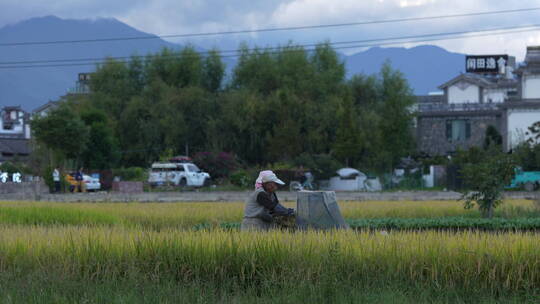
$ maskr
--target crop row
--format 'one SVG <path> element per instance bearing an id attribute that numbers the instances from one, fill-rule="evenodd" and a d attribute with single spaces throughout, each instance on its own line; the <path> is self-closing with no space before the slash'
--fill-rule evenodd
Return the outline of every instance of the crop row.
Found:
<path id="1" fill-rule="evenodd" d="M 536 231 L 540 230 L 540 218 L 516 218 L 512 219 L 496 218 L 491 219 L 477 218 L 451 217 L 443 218 L 415 218 L 411 219 L 401 218 L 354 219 L 348 219 L 347 222 L 351 228 L 358 230 L 453 230 L 472 230 L 495 231 Z M 209 223 L 204 223 L 198 224 L 192 227 L 193 230 L 210 230 L 219 227 L 220 229 L 235 230 L 240 229 L 240 222 L 224 222 L 217 225 L 213 225 Z"/>
<path id="2" fill-rule="evenodd" d="M 189 227 L 204 223 L 216 224 L 226 222 L 240 222 L 243 216 L 244 203 L 239 202 L 229 203 L 211 203 L 207 202 L 189 203 L 72 203 L 16 202 L 0 202 L 0 223 L 11 224 L 49 224 L 116 225 L 120 224 L 126 226 L 133 225 L 159 228 L 174 227 Z M 390 202 L 339 202 L 342 215 L 348 219 L 407 218 L 429 218 L 456 217 L 479 218 L 478 210 L 465 210 L 461 201 L 431 201 L 425 202 L 394 201 Z M 540 212 L 531 201 L 516 200 L 507 202 L 496 211 L 496 216 L 505 218 L 538 217 Z M 287 203 L 287 207 L 295 207 L 295 203 Z"/>
<path id="3" fill-rule="evenodd" d="M 495 292 L 499 290 L 522 291 L 532 290 L 540 284 L 540 248 L 536 234 L 520 233 L 490 234 L 471 232 L 448 233 L 442 232 L 395 232 L 388 235 L 367 232 L 342 231 L 293 233 L 277 231 L 266 233 L 250 233 L 218 230 L 210 231 L 191 231 L 165 230 L 155 232 L 115 227 L 40 227 L 0 226 L 0 273 L 27 276 L 33 275 L 65 280 L 117 282 L 130 279 L 145 281 L 173 280 L 183 282 L 233 282 L 247 286 L 264 282 L 356 282 L 369 281 L 392 282 L 415 282 L 429 287 L 446 288 L 482 289 Z"/>
<path id="4" fill-rule="evenodd" d="M 449 217 L 443 218 L 414 218 L 410 219 L 400 218 L 357 219 L 353 220 L 347 220 L 350 226 L 357 229 L 387 229 L 410 230 L 435 229 L 470 229 L 493 230 L 540 230 L 540 218 L 514 218 L 512 219 L 498 218 L 487 219 L 483 218 Z"/>

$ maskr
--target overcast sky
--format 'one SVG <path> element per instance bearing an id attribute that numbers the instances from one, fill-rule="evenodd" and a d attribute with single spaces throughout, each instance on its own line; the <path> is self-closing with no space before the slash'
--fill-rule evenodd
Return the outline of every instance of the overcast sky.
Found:
<path id="1" fill-rule="evenodd" d="M 432 16 L 501 10 L 540 7 L 540 0 L 352 0 L 262 0 L 256 1 L 226 0 L 24 0 L 0 0 L 0 27 L 34 17 L 53 15 L 63 18 L 78 19 L 113 17 L 144 32 L 160 35 L 297 26 L 354 22 L 400 18 Z M 221 49 L 235 49 L 241 41 L 262 46 L 283 44 L 290 40 L 302 44 L 325 41 L 344 41 L 469 30 L 540 23 L 540 10 L 521 13 L 433 20 L 388 24 L 378 24 L 337 28 L 288 31 L 276 33 L 263 33 L 194 38 L 171 41 L 184 43 L 189 42 L 205 48 L 216 46 Z M 456 52 L 474 54 L 507 53 L 522 61 L 526 45 L 540 45 L 540 30 L 524 33 L 433 42 L 428 42 Z"/>

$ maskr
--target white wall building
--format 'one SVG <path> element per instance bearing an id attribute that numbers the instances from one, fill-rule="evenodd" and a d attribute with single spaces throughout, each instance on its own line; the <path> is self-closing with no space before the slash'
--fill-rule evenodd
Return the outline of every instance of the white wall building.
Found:
<path id="1" fill-rule="evenodd" d="M 29 144 L 30 132 L 29 115 L 19 107 L 11 106 L 0 109 L 0 163 L 8 160 L 17 159 L 23 159 L 29 156 L 30 152 Z"/>
<path id="2" fill-rule="evenodd" d="M 517 82 L 511 77 L 487 77 L 476 74 L 469 73 L 465 74 L 461 74 L 449 81 L 439 87 L 444 93 L 447 104 L 493 104 L 502 103 L 507 99 L 517 94 Z"/>
<path id="3" fill-rule="evenodd" d="M 468 72 L 461 74 L 438 87 L 445 93 L 442 97 L 434 96 L 418 96 L 417 135 L 418 150 L 429 155 L 442 155 L 455 153 L 458 149 L 467 149 L 471 147 L 483 145 L 488 128 L 493 127 L 501 134 L 504 148 L 508 151 L 530 138 L 529 127 L 540 120 L 540 46 L 527 47 L 525 61 L 516 68 L 515 63 L 515 58 L 507 55 L 475 55 L 466 57 L 466 67 Z"/>
<path id="4" fill-rule="evenodd" d="M 5 138 L 21 138 L 30 139 L 30 131 L 29 118 L 28 114 L 23 111 L 20 107 L 5 107 L 0 110 L 0 137 Z"/>
<path id="5" fill-rule="evenodd" d="M 515 72 L 518 78 L 518 94 L 517 98 L 511 99 L 504 103 L 503 107 L 505 114 L 504 116 L 505 134 L 502 135 L 505 140 L 505 146 L 507 150 L 510 150 L 522 142 L 531 137 L 528 128 L 540 120 L 540 46 L 527 47 L 526 59 Z"/>

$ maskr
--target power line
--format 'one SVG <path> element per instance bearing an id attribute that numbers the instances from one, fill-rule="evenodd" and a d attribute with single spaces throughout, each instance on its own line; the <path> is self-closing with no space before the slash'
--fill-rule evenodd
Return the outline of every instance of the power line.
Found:
<path id="1" fill-rule="evenodd" d="M 536 25 L 519 26 L 491 29 L 487 29 L 475 31 L 468 31 L 445 33 L 426 34 L 422 35 L 394 37 L 351 41 L 335 42 L 330 42 L 327 44 L 335 46 L 334 49 L 344 49 L 370 47 L 378 46 L 402 44 L 458 39 L 509 34 L 536 31 L 540 29 L 540 24 L 534 24 Z M 46 67 L 88 66 L 103 63 L 108 59 L 119 60 L 124 60 L 132 58 L 142 57 L 144 56 L 133 56 L 129 57 L 112 57 L 104 58 L 68 59 L 33 61 L 9 62 L 0 62 L 0 69 L 8 69 Z M 313 51 L 316 49 L 304 49 L 304 47 L 314 47 L 318 44 L 307 44 L 303 45 L 292 45 L 301 49 L 294 50 L 285 50 L 286 52 L 297 51 Z M 227 50 L 223 52 L 235 52 L 238 54 L 222 55 L 223 58 L 240 56 L 239 50 Z M 51 64 L 42 64 L 36 65 L 35 63 L 75 62 L 78 61 L 90 61 L 81 63 Z M 164 59 L 175 59 L 179 55 L 172 55 Z M 484 33 L 489 31 L 500 31 L 505 30 L 507 32 Z M 265 50 L 279 49 L 280 47 L 265 48 Z M 439 37 L 441 36 L 449 36 L 440 38 L 427 38 L 430 37 Z M 22 64 L 29 64 L 34 62 L 34 65 L 19 65 Z M 375 42 L 382 41 L 379 43 L 365 43 L 368 42 Z M 9 66 L 1 66 L 7 64 L 13 64 Z M 479 34 L 473 35 L 476 33 L 483 33 Z"/>
<path id="2" fill-rule="evenodd" d="M 362 25 L 379 24 L 405 22 L 428 20 L 478 16 L 527 12 L 540 10 L 540 7 L 534 7 L 530 8 L 479 12 L 457 14 L 432 16 L 405 18 L 367 21 L 333 24 L 325 24 L 302 26 L 269 28 L 250 30 L 223 31 L 213 32 L 192 33 L 168 35 L 159 35 L 132 37 L 101 38 L 97 39 L 64 40 L 48 41 L 13 42 L 9 43 L 0 43 L 0 46 L 42 45 L 76 43 L 83 43 L 102 42 L 115 41 L 138 40 L 147 39 L 170 38 L 180 38 L 225 35 L 270 32 L 327 28 L 354 26 Z"/>
<path id="3" fill-rule="evenodd" d="M 369 39 L 348 41 L 334 42 L 328 43 L 332 45 L 353 44 L 372 42 L 395 40 L 401 40 L 423 38 L 442 36 L 447 36 L 462 35 L 495 31 L 512 30 L 531 28 L 529 31 L 539 29 L 540 24 L 531 24 L 527 25 L 523 25 L 476 30 L 450 32 L 403 36 Z M 30 64 L 43 63 L 74 62 L 83 61 L 89 61 L 95 63 L 104 61 L 108 59 L 112 59 L 119 60 L 135 58 L 147 58 L 155 55 L 147 55 L 145 56 L 119 56 L 103 58 L 90 58 L 68 59 L 37 60 L 31 61 L 22 61 L 0 62 L 0 65 Z M 237 53 L 241 51 L 237 49 L 231 50 L 224 50 L 218 53 Z M 319 44 L 310 44 L 294 45 L 300 47 L 314 47 Z M 207 54 L 213 51 L 203 51 L 198 53 L 202 55 Z M 279 49 L 281 47 L 268 47 L 270 48 L 265 48 L 265 50 Z M 491 35 L 500 34 L 507 34 L 505 33 L 494 33 Z M 179 57 L 175 54 L 170 57 Z M 508 33 L 515 33 L 513 31 Z"/>

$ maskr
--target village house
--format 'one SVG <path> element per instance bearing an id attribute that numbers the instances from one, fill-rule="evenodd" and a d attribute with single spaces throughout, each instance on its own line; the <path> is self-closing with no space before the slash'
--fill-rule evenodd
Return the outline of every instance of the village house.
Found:
<path id="1" fill-rule="evenodd" d="M 443 93 L 417 97 L 417 142 L 419 151 L 432 156 L 437 155 L 451 155 L 459 149 L 467 149 L 471 147 L 483 145 L 487 129 L 491 126 L 497 130 L 502 137 L 505 150 L 510 150 L 519 143 L 527 139 L 527 128 L 540 119 L 540 47 L 528 47 L 525 61 L 516 70 L 515 59 L 506 55 L 466 56 L 466 73 L 461 74 L 438 87 Z"/>
<path id="2" fill-rule="evenodd" d="M 529 127 L 536 122 L 540 121 L 540 45 L 533 47 L 528 47 L 524 63 L 515 71 L 517 78 L 517 95 L 513 98 L 509 98 L 506 102 L 501 105 L 503 121 L 502 120 L 503 134 L 503 143 L 506 150 L 510 150 L 520 143 L 530 138 L 528 131 Z"/>
<path id="3" fill-rule="evenodd" d="M 27 159 L 30 153 L 29 141 L 30 137 L 30 118 L 29 114 L 22 110 L 20 106 L 7 106 L 0 109 L 0 163 L 6 161 L 20 159 L 18 160 L 23 160 Z"/>
<path id="4" fill-rule="evenodd" d="M 71 95 L 87 94 L 90 92 L 89 88 L 89 84 L 91 73 L 79 73 L 78 78 L 74 87 L 68 90 L 67 94 L 61 97 L 59 101 L 50 101 L 37 108 L 32 111 L 32 115 L 26 112 L 19 106 L 7 106 L 0 109 L 0 163 L 7 161 L 18 160 L 26 160 L 29 156 L 31 152 L 30 145 L 31 130 L 30 129 L 30 121 L 32 116 L 43 116 L 52 110 L 58 107 L 61 101 Z"/>

